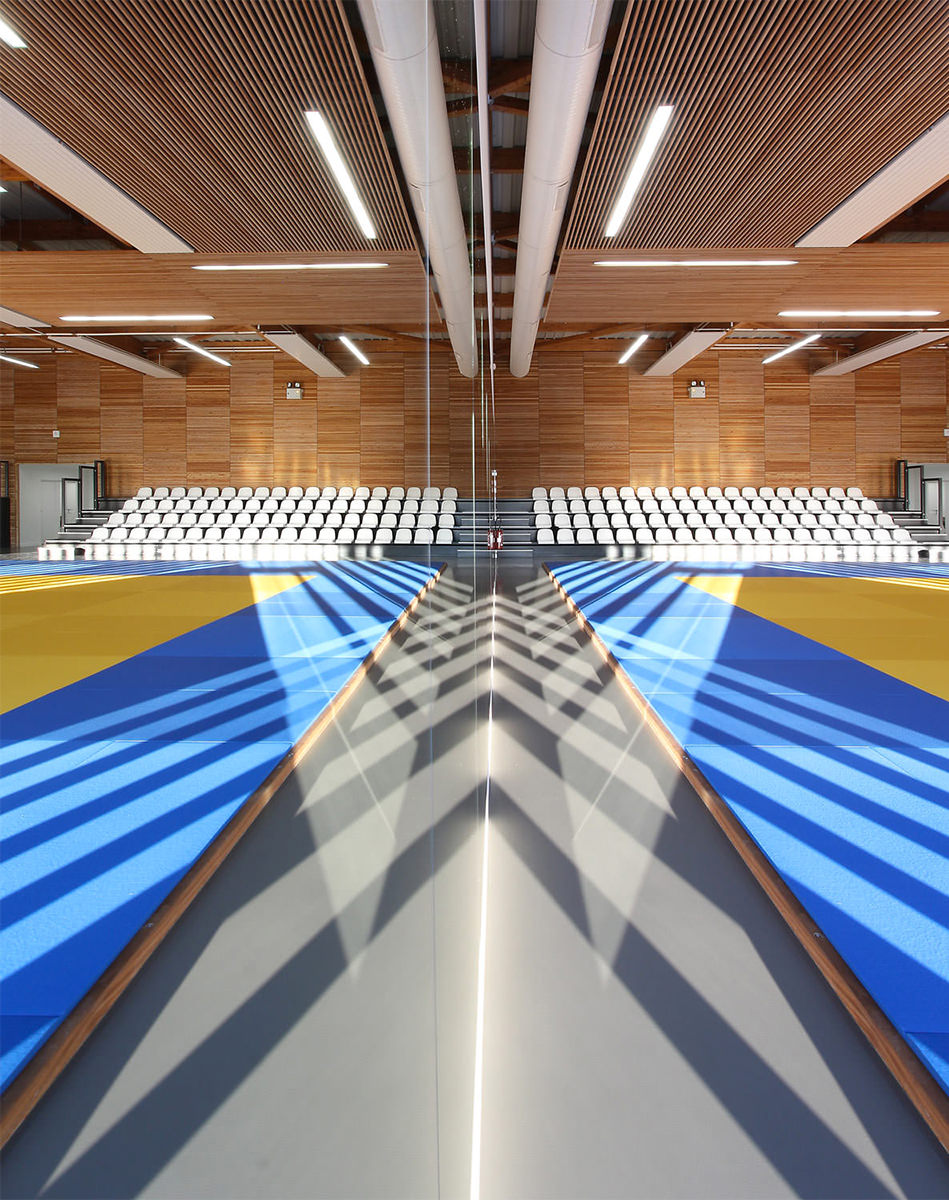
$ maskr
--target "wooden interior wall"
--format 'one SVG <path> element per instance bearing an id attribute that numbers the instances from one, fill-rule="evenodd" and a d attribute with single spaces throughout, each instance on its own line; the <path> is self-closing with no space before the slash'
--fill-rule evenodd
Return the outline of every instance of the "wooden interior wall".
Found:
<path id="1" fill-rule="evenodd" d="M 375 354 L 372 366 L 341 380 L 321 380 L 277 353 L 236 355 L 230 370 L 187 358 L 183 380 L 157 380 L 71 352 L 42 357 L 40 370 L 6 368 L 0 374 L 0 456 L 15 464 L 107 460 L 111 494 L 127 496 L 143 484 L 351 483 L 456 485 L 464 495 L 484 484 L 480 383 L 461 378 L 448 354 L 438 351 L 428 361 L 423 354 Z M 894 459 L 947 461 L 947 351 L 921 350 L 844 377 L 818 377 L 808 373 L 824 361 L 817 354 L 762 367 L 760 352 L 710 351 L 671 378 L 655 379 L 616 365 L 615 353 L 552 352 L 538 351 L 529 376 L 515 380 L 501 368 L 497 376 L 495 455 L 502 495 L 526 495 L 534 485 L 614 483 L 856 484 L 872 495 L 891 494 Z M 706 399 L 690 400 L 686 389 L 692 378 L 705 379 Z M 287 401 L 286 384 L 303 381 L 304 399 Z"/>

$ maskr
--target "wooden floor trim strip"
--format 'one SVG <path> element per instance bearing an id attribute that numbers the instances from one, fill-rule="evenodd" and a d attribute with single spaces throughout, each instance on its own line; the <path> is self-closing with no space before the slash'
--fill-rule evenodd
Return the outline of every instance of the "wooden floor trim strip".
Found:
<path id="1" fill-rule="evenodd" d="M 444 562 L 433 577 L 424 585 L 337 695 L 236 813 L 143 926 L 28 1063 L 3 1092 L 0 1116 L 0 1150 L 4 1147 L 106 1015 L 282 785 L 348 701 L 444 571 Z"/>
<path id="2" fill-rule="evenodd" d="M 819 928 L 726 803 L 681 746 L 547 565 L 543 568 L 570 611 L 611 670 L 666 753 L 683 774 L 851 1016 L 941 1144 L 949 1153 L 949 1097 Z"/>

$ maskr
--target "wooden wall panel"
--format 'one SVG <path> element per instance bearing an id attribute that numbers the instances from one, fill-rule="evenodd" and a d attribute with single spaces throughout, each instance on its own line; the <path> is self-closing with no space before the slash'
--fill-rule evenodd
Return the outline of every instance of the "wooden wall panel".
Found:
<path id="1" fill-rule="evenodd" d="M 147 378 L 143 379 L 143 484 L 151 486 L 173 484 L 182 485 L 189 481 L 188 468 L 188 425 L 187 386 L 186 380 L 175 381 Z M 217 476 L 209 475 L 207 482 L 211 483 Z M 212 438 L 216 431 L 210 430 Z"/>
<path id="2" fill-rule="evenodd" d="M 808 481 L 810 473 L 810 376 L 807 371 L 817 365 L 807 360 L 790 356 L 764 368 L 765 448 L 765 467 L 764 484 L 771 486 L 781 486 L 792 480 Z"/>
<path id="3" fill-rule="evenodd" d="M 485 456 L 484 447 L 488 433 L 486 419 L 488 414 L 482 400 L 480 380 L 463 378 L 452 366 L 449 375 L 449 448 L 452 483 L 459 488 L 460 495 L 471 494 L 472 490 L 481 495 L 486 494 Z"/>
<path id="4" fill-rule="evenodd" d="M 100 367 L 99 391 L 100 397 L 100 457 L 107 459 L 109 487 L 116 495 L 133 494 L 142 483 L 143 459 L 143 375 L 107 363 Z"/>
<path id="5" fill-rule="evenodd" d="M 317 396 L 318 384 L 317 377 L 302 369 L 298 363 L 283 354 L 273 359 L 273 478 L 288 481 L 284 486 L 306 486 L 317 477 Z M 299 400 L 287 400 L 286 392 L 288 383 L 301 383 L 303 388 L 303 398 Z"/>
<path id="6" fill-rule="evenodd" d="M 493 466 L 498 469 L 498 495 L 505 497 L 528 496 L 539 478 L 540 466 L 539 374 L 536 362 L 528 375 L 520 379 L 511 377 L 505 379 L 499 395 L 496 390 Z"/>
<path id="7" fill-rule="evenodd" d="M 564 486 L 566 482 L 585 477 L 584 462 L 584 363 L 582 353 L 539 360 L 535 365 L 538 380 L 539 412 L 539 433 L 538 444 L 539 466 L 536 484 L 544 486 Z"/>
<path id="8" fill-rule="evenodd" d="M 96 363 L 89 356 L 69 355 L 54 355 L 56 367 L 57 420 L 60 436 L 57 452 L 60 459 L 76 461 L 91 462 L 98 457 L 101 442 L 100 423 L 100 372 Z"/>
<path id="9" fill-rule="evenodd" d="M 720 431 L 718 354 L 708 353 L 695 358 L 686 371 L 678 372 L 674 377 L 675 425 L 675 481 L 684 485 L 703 484 L 720 477 Z M 692 379 L 705 381 L 706 399 L 691 399 L 687 392 Z"/>
<path id="10" fill-rule="evenodd" d="M 245 470 L 245 464 L 239 453 L 235 454 L 230 440 L 231 412 L 229 385 L 233 386 L 234 378 L 220 374 L 225 368 L 203 363 L 189 365 L 186 387 L 187 484 L 199 486 L 210 483 L 226 474 L 229 482 L 236 486 L 255 481 L 254 472 Z"/>
<path id="11" fill-rule="evenodd" d="M 589 354 L 585 356 L 584 381 L 584 455 L 585 471 L 584 480 L 598 486 L 608 484 L 617 478 L 624 479 L 629 466 L 629 374 L 625 368 L 617 365 L 615 355 L 597 355 Z"/>
<path id="12" fill-rule="evenodd" d="M 453 482 L 450 469 L 449 363 L 443 355 L 433 356 L 430 361 L 423 355 L 404 356 L 404 409 L 403 426 L 404 448 L 404 480 L 419 486 L 447 486 Z"/>
<path id="13" fill-rule="evenodd" d="M 947 386 L 947 355 L 943 352 L 925 350 L 900 358 L 901 434 L 902 456 L 912 461 L 942 461 L 946 460 L 949 443 L 943 434 L 943 428 L 949 427 L 949 390 Z"/>
<path id="14" fill-rule="evenodd" d="M 360 482 L 368 486 L 390 485 L 404 478 L 405 443 L 404 430 L 405 388 L 403 354 L 377 355 L 373 357 L 373 367 L 360 377 L 360 414 L 359 441 L 360 461 L 357 469 Z"/>
<path id="15" fill-rule="evenodd" d="M 0 433 L 4 457 L 11 459 L 15 507 L 16 463 L 107 459 L 110 494 L 131 494 L 142 484 L 387 483 L 455 485 L 463 495 L 486 490 L 482 381 L 463 379 L 444 355 L 379 354 L 374 365 L 337 380 L 319 379 L 282 354 L 236 355 L 230 370 L 183 355 L 175 359 L 186 380 L 155 380 L 72 353 L 42 356 L 39 371 L 3 367 L 0 373 Z M 501 495 L 525 495 L 533 485 L 679 483 L 857 484 L 870 494 L 891 494 L 893 460 L 947 461 L 947 351 L 923 350 L 842 378 L 810 375 L 827 354 L 795 355 L 762 369 L 758 356 L 734 350 L 708 353 L 674 377 L 651 379 L 616 363 L 613 353 L 537 352 L 531 374 L 515 381 L 500 367 L 496 381 L 498 414 L 494 454 Z M 685 392 L 690 378 L 705 378 L 708 398 L 693 402 Z M 286 382 L 302 381 L 304 400 L 286 401 Z"/>
<path id="16" fill-rule="evenodd" d="M 274 464 L 274 410 L 273 355 L 234 356 L 230 370 L 230 397 L 229 448 L 232 478 L 248 485 L 273 478 Z M 206 372 L 207 383 L 202 385 L 207 404 L 216 404 L 219 396 L 210 394 L 225 382 L 220 375 L 223 368 L 216 368 L 216 376 Z"/>
<path id="17" fill-rule="evenodd" d="M 889 494 L 894 488 L 893 447 L 901 444 L 900 394 L 900 362 L 896 359 L 872 366 L 856 373 L 854 378 L 855 422 L 855 454 L 856 472 L 865 491 L 872 495 Z"/>
<path id="18" fill-rule="evenodd" d="M 631 373 L 628 382 L 629 408 L 629 480 L 635 484 L 654 480 L 658 484 L 672 485 L 675 481 L 675 408 L 673 379 L 669 377 L 651 378 Z"/>
<path id="19" fill-rule="evenodd" d="M 765 433 L 764 370 L 760 355 L 729 353 L 720 354 L 719 373 L 719 412 L 720 434 L 719 467 L 722 485 L 761 486 L 765 481 Z"/>
<path id="20" fill-rule="evenodd" d="M 345 484 L 352 486 L 360 482 L 360 408 L 361 372 L 343 379 L 320 379 L 318 390 L 317 425 L 317 482 L 320 486 Z"/>

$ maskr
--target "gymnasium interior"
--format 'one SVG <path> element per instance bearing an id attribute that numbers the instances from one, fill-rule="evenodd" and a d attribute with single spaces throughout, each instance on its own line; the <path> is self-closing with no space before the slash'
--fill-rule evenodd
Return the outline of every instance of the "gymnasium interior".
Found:
<path id="1" fill-rule="evenodd" d="M 949 1198 L 949 21 L 939 0 L 0 0 L 0 1187 L 5 1198 L 371 1198 L 738 1200 Z"/>

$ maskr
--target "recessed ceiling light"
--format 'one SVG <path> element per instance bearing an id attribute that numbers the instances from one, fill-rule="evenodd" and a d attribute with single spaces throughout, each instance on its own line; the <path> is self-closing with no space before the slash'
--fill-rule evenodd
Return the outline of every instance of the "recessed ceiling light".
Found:
<path id="1" fill-rule="evenodd" d="M 778 315 L 783 317 L 846 318 L 857 317 L 875 319 L 879 318 L 926 317 L 934 317 L 940 315 L 939 310 L 818 310 L 782 310 Z"/>
<path id="2" fill-rule="evenodd" d="M 17 49 L 27 48 L 27 44 L 16 32 L 11 26 L 0 18 L 0 41 L 2 41 L 12 48 Z"/>
<path id="3" fill-rule="evenodd" d="M 120 314 L 98 315 L 63 315 L 60 320 L 67 323 L 121 323 L 163 321 L 171 322 L 190 321 L 209 321 L 214 319 L 210 314 L 174 314 L 161 313 L 157 314 Z"/>
<path id="4" fill-rule="evenodd" d="M 34 363 L 23 360 L 4 354 L 0 353 L 0 361 L 4 361 L 18 366 L 31 368 L 32 369 L 39 369 L 39 365 Z"/>
<path id="5" fill-rule="evenodd" d="M 745 267 L 765 267 L 797 265 L 799 260 L 776 259 L 647 259 L 645 260 L 596 260 L 593 265 L 604 267 L 617 267 L 636 268 L 659 267 L 667 268 L 672 267 L 703 268 L 708 267 L 740 268 Z"/>
<path id="6" fill-rule="evenodd" d="M 614 237 L 624 223 L 635 195 L 646 173 L 673 111 L 672 106 L 659 106 L 652 115 L 648 124 L 642 141 L 608 221 L 605 232 L 606 237 Z"/>
<path id="7" fill-rule="evenodd" d="M 762 360 L 764 364 L 770 363 L 819 339 L 821 335 L 818 332 L 805 337 Z"/>
<path id="8" fill-rule="evenodd" d="M 229 361 L 216 355 L 183 337 L 176 336 L 172 339 L 180 345 L 193 351 L 221 365 L 228 367 L 231 365 Z"/>
<path id="9" fill-rule="evenodd" d="M 648 334 L 643 333 L 634 340 L 623 354 L 618 361 L 620 365 L 626 363 L 648 339 Z"/>
<path id="10" fill-rule="evenodd" d="M 350 172 L 341 155 L 329 127 L 321 114 L 314 111 L 307 111 L 305 116 L 321 150 L 341 189 L 353 215 L 367 239 L 375 239 L 376 232 L 368 213 L 358 193 Z"/>
<path id="11" fill-rule="evenodd" d="M 365 365 L 369 365 L 369 360 L 348 337 L 341 335 L 339 339 L 354 356 Z"/>
<path id="12" fill-rule="evenodd" d="M 342 270 L 365 270 L 386 268 L 390 264 L 383 262 L 350 262 L 328 263 L 283 263 L 261 264 L 202 264 L 193 266 L 192 269 L 200 271 L 257 271 Z"/>

